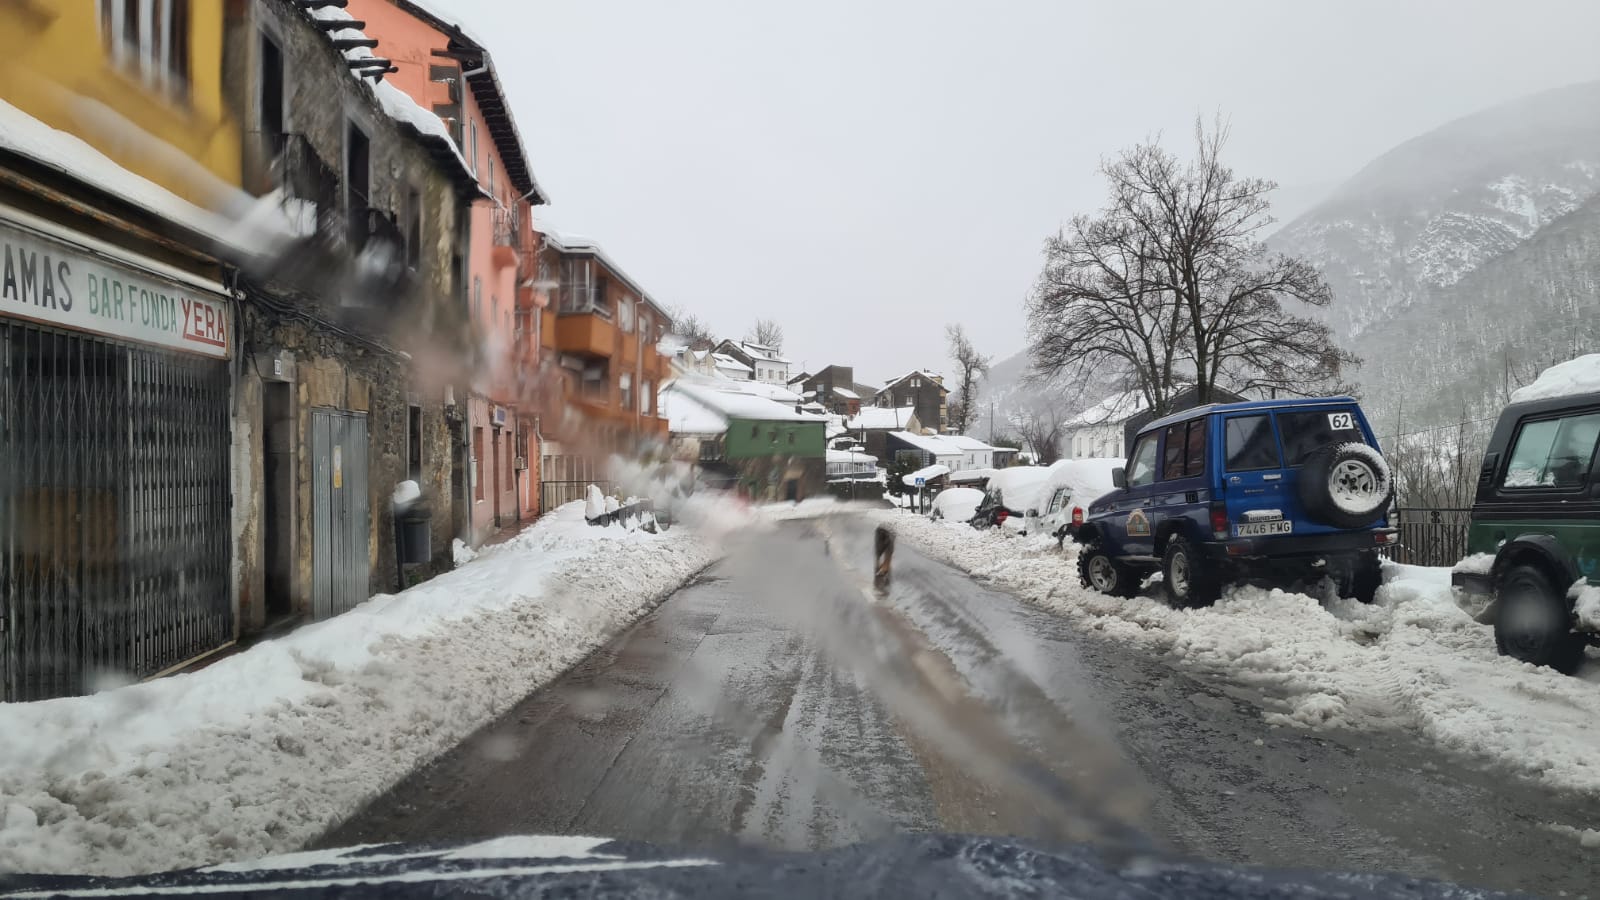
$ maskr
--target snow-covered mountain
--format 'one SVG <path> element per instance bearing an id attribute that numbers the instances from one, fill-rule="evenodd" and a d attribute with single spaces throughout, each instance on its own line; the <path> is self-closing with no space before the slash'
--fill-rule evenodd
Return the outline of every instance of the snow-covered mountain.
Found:
<path id="1" fill-rule="evenodd" d="M 1596 276 L 1600 260 L 1600 81 L 1540 93 L 1454 121 L 1398 146 L 1372 162 L 1320 204 L 1288 224 L 1268 240 L 1274 249 L 1305 257 L 1321 267 L 1336 293 L 1328 315 L 1343 343 L 1367 360 L 1357 376 L 1367 402 L 1393 420 L 1392 411 L 1403 410 L 1403 425 L 1410 427 L 1480 414 L 1503 400 L 1504 384 L 1526 376 L 1525 370 L 1577 347 L 1592 347 L 1599 327 Z"/>

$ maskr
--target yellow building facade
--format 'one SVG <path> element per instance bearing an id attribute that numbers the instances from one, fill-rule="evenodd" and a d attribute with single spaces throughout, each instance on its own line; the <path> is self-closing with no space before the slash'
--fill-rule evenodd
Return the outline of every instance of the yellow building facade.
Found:
<path id="1" fill-rule="evenodd" d="M 222 88 L 225 0 L 0 0 L 0 99 L 52 127 L 78 137 L 125 168 L 198 205 L 217 210 L 237 200 L 241 176 L 241 130 L 225 108 Z"/>

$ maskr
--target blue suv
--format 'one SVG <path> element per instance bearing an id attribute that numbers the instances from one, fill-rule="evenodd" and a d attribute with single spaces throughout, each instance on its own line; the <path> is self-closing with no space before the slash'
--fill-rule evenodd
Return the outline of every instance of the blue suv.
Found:
<path id="1" fill-rule="evenodd" d="M 1226 583 L 1239 580 L 1285 581 L 1331 576 L 1343 595 L 1370 603 L 1380 582 L 1378 551 L 1399 539 L 1387 519 L 1393 492 L 1391 473 L 1361 408 L 1351 397 L 1211 404 L 1159 419 L 1140 429 L 1125 467 L 1112 472 L 1116 489 L 1094 501 L 1075 538 L 1080 545 L 1079 572 L 1084 585 L 1111 595 L 1135 596 L 1145 575 L 1161 570 L 1169 599 L 1177 607 L 1203 606 L 1215 601 Z"/>

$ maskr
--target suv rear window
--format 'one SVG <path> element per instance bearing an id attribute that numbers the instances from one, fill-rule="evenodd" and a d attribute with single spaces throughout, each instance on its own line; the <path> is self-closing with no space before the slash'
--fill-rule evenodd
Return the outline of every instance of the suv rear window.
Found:
<path id="1" fill-rule="evenodd" d="M 1286 465 L 1292 467 L 1301 465 L 1315 451 L 1330 444 L 1366 443 L 1353 412 L 1347 408 L 1281 413 L 1277 417 L 1285 458 Z"/>
<path id="2" fill-rule="evenodd" d="M 1262 414 L 1227 418 L 1225 426 L 1225 446 L 1227 471 L 1246 471 L 1279 467 L 1278 449 L 1269 415 Z"/>
<path id="3" fill-rule="evenodd" d="M 1586 483 L 1597 440 L 1600 436 L 1600 413 L 1592 413 L 1525 423 L 1520 429 L 1501 486 L 1505 488 L 1576 488 Z"/>

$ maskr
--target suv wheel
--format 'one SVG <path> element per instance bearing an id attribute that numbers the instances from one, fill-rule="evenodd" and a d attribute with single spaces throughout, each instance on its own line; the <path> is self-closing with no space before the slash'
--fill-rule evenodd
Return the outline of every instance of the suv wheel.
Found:
<path id="1" fill-rule="evenodd" d="M 1134 573 L 1108 555 L 1098 540 L 1080 550 L 1078 565 L 1081 584 L 1104 594 L 1119 597 L 1132 597 L 1138 595 L 1140 582 Z"/>
<path id="2" fill-rule="evenodd" d="M 1360 443 L 1328 444 L 1312 453 L 1302 466 L 1299 477 L 1299 496 L 1308 516 L 1336 528 L 1353 529 L 1370 525 L 1382 515 L 1389 505 L 1394 490 L 1388 464 L 1374 448 Z"/>
<path id="3" fill-rule="evenodd" d="M 1552 668 L 1565 674 L 1572 674 L 1581 662 L 1586 639 L 1572 629 L 1570 607 L 1564 596 L 1552 586 L 1544 574 L 1534 566 L 1520 565 L 1511 568 L 1500 579 L 1498 589 L 1498 607 L 1495 619 L 1495 637 L 1499 652 L 1524 662 Z"/>
<path id="4" fill-rule="evenodd" d="M 1172 606 L 1179 608 L 1191 608 L 1209 606 L 1220 596 L 1221 585 L 1213 568 L 1184 537 L 1175 534 L 1167 543 L 1162 569 L 1167 595 Z"/>

